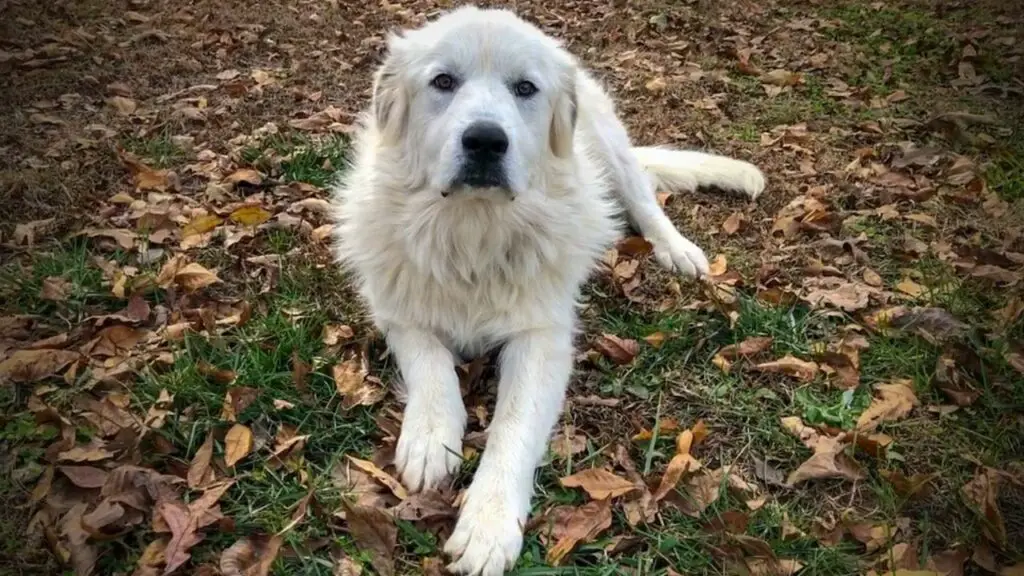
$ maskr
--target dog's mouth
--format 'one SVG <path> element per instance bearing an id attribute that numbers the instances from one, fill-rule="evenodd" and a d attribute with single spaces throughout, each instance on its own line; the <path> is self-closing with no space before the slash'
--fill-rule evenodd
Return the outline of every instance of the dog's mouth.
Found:
<path id="1" fill-rule="evenodd" d="M 451 187 L 442 194 L 447 196 L 454 192 L 460 190 L 478 190 L 497 189 L 504 192 L 511 198 L 513 194 L 506 172 L 499 163 L 488 163 L 466 162 L 461 168 Z"/>

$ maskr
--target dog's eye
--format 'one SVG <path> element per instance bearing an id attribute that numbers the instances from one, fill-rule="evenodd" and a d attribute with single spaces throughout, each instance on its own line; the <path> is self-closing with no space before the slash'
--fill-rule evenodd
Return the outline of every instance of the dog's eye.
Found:
<path id="1" fill-rule="evenodd" d="M 538 92 L 537 87 L 531 82 L 523 80 L 517 83 L 514 88 L 516 96 L 523 98 L 529 98 Z"/>
<path id="2" fill-rule="evenodd" d="M 450 74 L 440 74 L 431 81 L 432 86 L 438 90 L 446 92 L 454 90 L 456 83 L 455 79 Z"/>

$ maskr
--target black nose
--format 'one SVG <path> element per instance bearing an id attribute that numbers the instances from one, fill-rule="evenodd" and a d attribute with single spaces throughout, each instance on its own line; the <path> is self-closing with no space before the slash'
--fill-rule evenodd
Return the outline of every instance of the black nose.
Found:
<path id="1" fill-rule="evenodd" d="M 492 122 L 478 122 L 469 126 L 462 135 L 462 144 L 465 151 L 473 155 L 501 156 L 507 151 L 509 143 L 507 135 L 500 126 Z"/>

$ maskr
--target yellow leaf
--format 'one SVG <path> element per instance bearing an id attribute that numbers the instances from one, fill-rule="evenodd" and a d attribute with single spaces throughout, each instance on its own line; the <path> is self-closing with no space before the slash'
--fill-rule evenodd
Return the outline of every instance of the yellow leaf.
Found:
<path id="1" fill-rule="evenodd" d="M 727 271 L 728 263 L 725 255 L 720 254 L 710 263 L 709 270 L 709 274 L 712 276 L 719 276 L 723 274 Z"/>
<path id="2" fill-rule="evenodd" d="M 182 237 L 187 237 L 193 235 L 204 234 L 214 229 L 222 223 L 224 219 L 212 214 L 202 215 L 192 219 L 189 223 L 184 226 L 182 230 Z"/>
<path id="3" fill-rule="evenodd" d="M 803 381 L 812 381 L 817 375 L 819 371 L 819 367 L 817 363 L 810 361 L 805 361 L 797 358 L 791 355 L 787 355 L 776 361 L 762 363 L 754 366 L 754 369 L 763 372 L 778 373 L 787 375 Z"/>
<path id="4" fill-rule="evenodd" d="M 644 341 L 656 349 L 660 349 L 666 339 L 666 335 L 662 332 L 656 332 L 645 337 L 644 336 Z"/>
<path id="5" fill-rule="evenodd" d="M 569 488 L 579 487 L 586 491 L 594 500 L 602 500 L 617 497 L 631 492 L 638 488 L 635 484 L 602 468 L 591 468 L 575 474 L 561 478 L 560 482 L 562 486 Z"/>
<path id="6" fill-rule="evenodd" d="M 248 226 L 257 226 L 269 220 L 272 214 L 261 207 L 256 205 L 248 205 L 237 209 L 230 214 L 230 219 L 237 223 Z"/>
<path id="7" fill-rule="evenodd" d="M 245 183 L 254 186 L 256 186 L 262 183 L 262 176 L 258 171 L 251 169 L 240 169 L 225 178 L 225 181 L 232 184 Z"/>
<path id="8" fill-rule="evenodd" d="M 896 285 L 896 289 L 903 293 L 916 298 L 922 295 L 924 291 L 924 287 L 910 279 L 904 279 Z"/>
<path id="9" fill-rule="evenodd" d="M 881 422 L 897 420 L 906 416 L 919 402 L 913 390 L 913 381 L 901 379 L 889 384 L 883 384 L 876 386 L 876 391 L 880 394 L 874 398 L 869 406 L 858 419 L 856 427 L 858 431 L 863 432 L 874 430 Z"/>
<path id="10" fill-rule="evenodd" d="M 240 424 L 235 424 L 227 433 L 225 437 L 225 446 L 226 450 L 225 459 L 225 464 L 230 467 L 234 467 L 235 464 L 247 456 L 253 448 L 253 435 L 251 431 L 247 426 Z"/>
<path id="11" fill-rule="evenodd" d="M 408 492 L 396 479 L 370 461 L 359 459 L 349 455 L 347 457 L 352 464 L 363 471 L 369 474 L 379 482 L 387 487 L 399 499 L 404 500 L 408 498 Z"/>

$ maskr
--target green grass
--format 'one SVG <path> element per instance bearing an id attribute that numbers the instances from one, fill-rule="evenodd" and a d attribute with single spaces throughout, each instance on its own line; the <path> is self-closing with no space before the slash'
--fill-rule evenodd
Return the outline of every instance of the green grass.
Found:
<path id="1" fill-rule="evenodd" d="M 328 186 L 332 181 L 337 171 L 343 167 L 349 144 L 348 138 L 342 135 L 333 135 L 318 139 L 313 139 L 304 135 L 288 135 L 276 134 L 255 145 L 246 148 L 241 151 L 241 160 L 263 170 L 270 170 L 280 173 L 286 181 L 303 182 L 322 187 Z"/>
<path id="2" fill-rule="evenodd" d="M 103 272 L 96 266 L 86 241 L 77 241 L 43 250 L 33 256 L 30 263 L 13 259 L 0 266 L 0 300 L 4 303 L 2 309 L 13 312 L 49 315 L 61 312 L 81 315 L 91 308 L 117 304 L 108 286 L 104 287 Z M 67 282 L 66 299 L 61 301 L 44 299 L 40 293 L 47 278 L 57 278 Z M 113 259 L 118 260 L 122 255 L 114 254 Z"/>
<path id="3" fill-rule="evenodd" d="M 139 156 L 155 168 L 167 168 L 173 166 L 183 160 L 185 156 L 185 151 L 175 143 L 169 130 L 165 129 L 158 133 L 151 134 L 145 137 L 129 137 L 122 139 L 122 145 L 126 150 Z"/>

